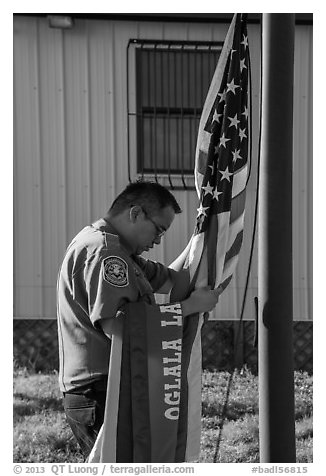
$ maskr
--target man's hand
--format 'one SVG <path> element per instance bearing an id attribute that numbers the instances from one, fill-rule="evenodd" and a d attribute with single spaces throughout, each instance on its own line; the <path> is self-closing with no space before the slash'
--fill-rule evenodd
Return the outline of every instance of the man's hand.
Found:
<path id="1" fill-rule="evenodd" d="M 198 313 L 208 312 L 214 309 L 219 299 L 219 296 L 223 290 L 220 286 L 217 288 L 212 290 L 208 287 L 200 288 L 192 292 L 189 298 L 182 302 L 183 317 L 191 314 Z"/>

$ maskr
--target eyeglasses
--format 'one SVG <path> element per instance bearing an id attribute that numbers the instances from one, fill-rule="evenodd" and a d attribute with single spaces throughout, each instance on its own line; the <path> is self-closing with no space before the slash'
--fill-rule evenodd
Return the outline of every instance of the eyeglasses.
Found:
<path id="1" fill-rule="evenodd" d="M 146 210 L 143 209 L 143 211 L 146 217 L 154 226 L 156 230 L 156 234 L 157 238 L 160 238 L 165 234 L 166 230 L 159 227 L 154 220 L 150 217 L 146 211 Z"/>

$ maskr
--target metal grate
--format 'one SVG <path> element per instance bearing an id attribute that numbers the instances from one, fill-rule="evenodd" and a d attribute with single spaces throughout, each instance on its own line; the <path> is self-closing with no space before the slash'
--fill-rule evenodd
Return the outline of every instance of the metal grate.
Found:
<path id="1" fill-rule="evenodd" d="M 136 175 L 150 175 L 157 179 L 162 176 L 168 177 L 171 188 L 176 188 L 177 183 L 181 183 L 183 188 L 187 188 L 185 177 L 193 174 L 195 152 L 199 121 L 210 83 L 214 73 L 223 43 L 219 42 L 203 42 L 136 40 L 130 40 L 128 45 L 127 64 L 128 130 L 128 151 L 129 173 L 132 168 L 132 162 L 136 163 Z M 132 86 L 132 77 L 135 84 Z"/>

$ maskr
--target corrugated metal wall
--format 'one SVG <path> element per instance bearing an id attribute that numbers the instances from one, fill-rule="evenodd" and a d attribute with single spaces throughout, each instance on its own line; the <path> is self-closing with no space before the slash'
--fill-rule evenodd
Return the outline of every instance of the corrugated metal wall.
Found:
<path id="1" fill-rule="evenodd" d="M 76 20 L 72 30 L 50 29 L 45 18 L 14 16 L 14 318 L 54 318 L 56 313 L 55 297 L 57 272 L 65 249 L 71 238 L 86 224 L 104 214 L 114 197 L 128 183 L 127 134 L 127 96 L 126 63 L 127 45 L 130 38 L 223 41 L 229 25 L 213 24 L 142 22 L 95 20 Z M 294 198 L 294 316 L 296 320 L 312 319 L 311 288 L 312 222 L 311 203 L 312 197 L 312 26 L 297 26 L 295 59 Z M 256 170 L 257 162 L 260 34 L 258 25 L 250 25 L 249 30 L 252 64 L 253 86 L 253 167 L 248 191 L 245 239 L 236 276 L 221 299 L 215 316 L 220 319 L 235 319 L 239 317 L 246 276 L 252 233 L 256 188 Z M 162 245 L 149 256 L 168 264 L 180 253 L 192 234 L 197 200 L 195 191 L 176 191 L 175 194 L 183 210 L 182 216 L 177 217 Z M 255 252 L 245 312 L 245 319 L 254 319 L 253 297 L 257 294 L 257 252 Z"/>

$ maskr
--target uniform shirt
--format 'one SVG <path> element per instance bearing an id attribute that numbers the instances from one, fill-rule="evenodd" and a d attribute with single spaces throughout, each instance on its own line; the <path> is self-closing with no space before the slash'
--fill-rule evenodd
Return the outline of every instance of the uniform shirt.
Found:
<path id="1" fill-rule="evenodd" d="M 125 303 L 138 301 L 144 299 L 151 303 L 155 304 L 154 293 L 164 284 L 169 277 L 169 271 L 167 267 L 139 256 L 130 256 L 127 251 L 122 245 L 117 235 L 109 232 L 109 227 L 106 221 L 102 219 L 90 226 L 86 226 L 71 242 L 65 254 L 58 278 L 57 291 L 57 307 L 59 350 L 59 383 L 61 391 L 67 392 L 101 379 L 108 374 L 110 350 L 110 340 L 104 333 L 99 323 L 103 319 L 114 318 Z"/>

